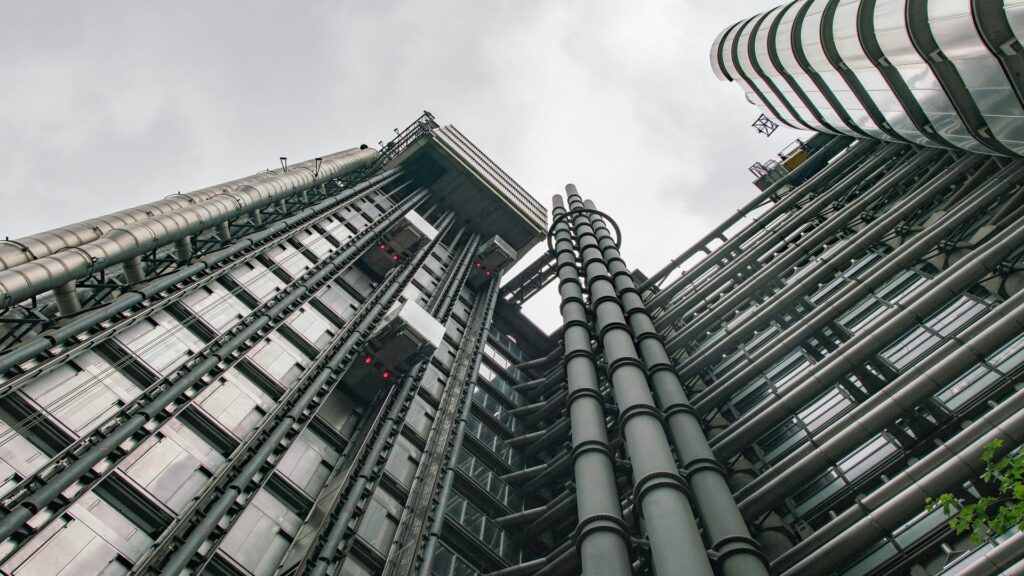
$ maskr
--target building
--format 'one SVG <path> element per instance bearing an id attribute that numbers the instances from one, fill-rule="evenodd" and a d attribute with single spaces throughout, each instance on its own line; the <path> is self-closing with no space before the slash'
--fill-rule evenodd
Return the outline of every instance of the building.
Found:
<path id="1" fill-rule="evenodd" d="M 569 186 L 547 211 L 457 130 L 425 114 L 379 151 L 362 147 L 270 171 L 0 245 L 0 452 L 5 482 L 0 503 L 0 570 L 13 574 L 168 574 L 519 575 L 996 574 L 1024 557 L 1021 536 L 991 533 L 978 545 L 950 530 L 941 511 L 925 512 L 924 498 L 948 491 L 970 498 L 986 489 L 977 464 L 987 442 L 1001 437 L 1004 454 L 1024 442 L 1024 305 L 1023 160 L 877 139 L 822 134 L 737 213 L 649 277 L 622 261 L 616 221 Z M 546 335 L 519 312 L 519 304 L 556 279 L 563 326 Z M 512 278 L 505 271 L 539 241 L 550 249 Z"/>
<path id="2" fill-rule="evenodd" d="M 1021 56 L 1024 33 L 1024 5 L 1015 0 L 972 2 L 944 2 L 921 0 L 797 0 L 735 24 L 720 33 L 711 50 L 711 64 L 719 79 L 737 82 L 764 114 L 792 128 L 1000 155 L 1024 155 L 1024 61 Z"/>

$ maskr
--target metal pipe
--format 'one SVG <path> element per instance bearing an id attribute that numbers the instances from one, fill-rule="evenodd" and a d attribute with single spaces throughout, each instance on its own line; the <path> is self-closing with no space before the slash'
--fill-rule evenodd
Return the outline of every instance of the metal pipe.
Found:
<path id="1" fill-rule="evenodd" d="M 1005 540 L 957 573 L 960 576 L 1019 576 L 1024 572 L 1024 568 L 1017 563 L 1024 557 L 1024 532 L 1018 532 Z"/>
<path id="2" fill-rule="evenodd" d="M 88 330 L 129 310 L 145 300 L 155 298 L 164 291 L 171 290 L 180 283 L 189 281 L 247 252 L 252 248 L 262 243 L 276 238 L 284 232 L 304 225 L 309 218 L 332 211 L 364 192 L 371 190 L 393 179 L 398 172 L 389 171 L 352 188 L 350 193 L 327 199 L 315 206 L 275 223 L 260 231 L 246 236 L 228 247 L 206 255 L 192 264 L 119 296 L 109 303 L 75 318 L 67 324 L 21 345 L 16 349 L 0 356 L 0 373 L 5 372 Z M 0 397 L 6 394 L 0 391 Z"/>
<path id="3" fill-rule="evenodd" d="M 753 518 L 772 507 L 784 495 L 805 486 L 805 482 L 826 467 L 833 465 L 847 453 L 867 441 L 901 415 L 914 409 L 918 404 L 934 395 L 955 378 L 1024 330 L 1024 292 L 1019 292 L 999 306 L 989 314 L 966 329 L 957 338 L 940 347 L 879 392 L 882 396 L 874 402 L 861 404 L 816 435 L 814 442 L 802 445 L 740 491 L 740 509 L 746 518 Z"/>
<path id="4" fill-rule="evenodd" d="M 899 307 L 891 309 L 876 319 L 820 362 L 809 372 L 781 391 L 773 388 L 769 392 L 776 398 L 772 401 L 762 403 L 735 422 L 713 441 L 713 450 L 720 458 L 727 459 L 738 454 L 767 430 L 799 411 L 805 404 L 830 387 L 848 372 L 861 366 L 866 359 L 878 353 L 919 322 L 988 275 L 998 273 L 998 267 L 1010 254 L 1024 244 L 1024 222 L 1008 227 L 980 248 L 969 258 L 963 258 L 936 276 L 927 290 L 919 290 Z"/>
<path id="5" fill-rule="evenodd" d="M 187 193 L 171 195 L 162 200 L 36 234 L 13 241 L 0 242 L 0 270 L 8 269 L 68 249 L 95 241 L 111 231 L 154 216 L 187 210 L 216 196 L 230 194 L 254 183 L 274 180 L 283 175 L 281 171 L 267 171 Z M 320 171 L 324 182 L 348 172 L 346 164 L 351 159 L 361 159 L 362 165 L 367 165 L 380 155 L 374 150 L 353 148 L 323 157 Z M 289 174 L 296 170 L 311 174 L 315 173 L 316 160 L 311 160 L 289 167 Z"/>
<path id="6" fill-rule="evenodd" d="M 981 458 L 989 443 L 996 439 L 1004 440 L 1003 446 L 995 450 L 994 456 L 997 460 L 1024 442 L 1024 411 L 1014 410 L 1005 421 L 991 423 L 992 428 L 961 451 L 953 451 L 944 446 L 937 448 L 938 455 L 930 454 L 928 459 L 937 460 L 937 466 L 923 477 L 912 474 L 924 460 L 913 466 L 885 485 L 860 505 L 862 517 L 837 537 L 822 543 L 783 574 L 790 576 L 796 576 L 814 571 L 827 572 L 840 570 L 860 553 L 921 512 L 923 504 L 928 497 L 934 498 L 969 479 L 981 476 L 983 469 Z M 899 488 L 889 486 L 895 483 Z"/>
<path id="7" fill-rule="evenodd" d="M 689 342 L 719 323 L 727 322 L 729 314 L 748 301 L 754 294 L 775 282 L 801 260 L 806 257 L 861 215 L 865 209 L 879 197 L 889 192 L 892 186 L 913 175 L 922 165 L 933 162 L 937 156 L 944 155 L 944 151 L 933 149 L 919 151 L 915 159 L 908 161 L 882 178 L 868 190 L 846 205 L 800 240 L 798 245 L 788 249 L 714 304 L 708 304 L 708 310 L 687 324 L 666 342 L 666 348 L 671 352 L 677 351 Z M 808 286 L 803 282 L 791 285 Z"/>
<path id="8" fill-rule="evenodd" d="M 564 351 L 563 345 L 559 344 L 548 354 L 546 356 L 527 361 L 516 365 L 517 368 L 524 371 L 545 366 L 561 358 Z"/>
<path id="9" fill-rule="evenodd" d="M 885 174 L 892 164 L 906 149 L 898 146 L 884 147 L 870 159 L 855 169 L 838 183 L 823 192 L 795 210 L 791 217 L 781 222 L 777 228 L 768 231 L 754 242 L 701 286 L 694 286 L 690 293 L 674 301 L 655 321 L 656 328 L 664 330 L 698 304 L 723 291 L 737 273 L 746 278 L 751 270 L 759 266 L 759 261 L 767 251 L 775 248 L 780 242 L 784 242 L 808 222 L 819 218 L 828 205 L 838 200 L 852 189 L 863 184 L 864 180 L 878 174 L 883 180 L 888 178 Z M 674 344 L 670 341 L 667 348 L 672 351 Z M 918 152 L 918 158 L 925 152 Z"/>
<path id="10" fill-rule="evenodd" d="M 377 156 L 375 151 L 365 150 L 341 157 L 329 163 L 325 162 L 319 176 L 308 170 L 290 170 L 273 178 L 256 181 L 239 186 L 230 193 L 218 194 L 206 200 L 174 212 L 159 214 L 124 225 L 93 241 L 0 271 L 0 310 L 47 291 L 138 255 L 143 254 L 235 219 L 240 215 L 267 205 L 278 199 L 366 166 Z"/>
<path id="11" fill-rule="evenodd" d="M 727 482 L 724 468 L 712 453 L 699 420 L 696 416 L 632 277 L 624 260 L 602 217 L 597 212 L 591 212 L 589 218 L 606 261 L 634 337 L 634 341 L 649 376 L 658 408 L 666 421 L 670 436 L 690 485 L 711 550 L 717 554 L 716 564 L 722 576 L 769 576 L 766 561 L 757 543 L 751 536 Z M 594 203 L 588 200 L 584 204 L 587 209 L 596 210 Z"/>
<path id="12" fill-rule="evenodd" d="M 428 530 L 420 560 L 417 576 L 430 576 L 432 560 L 440 537 L 456 472 L 455 461 L 462 447 L 466 426 L 472 403 L 472 390 L 475 380 L 471 377 L 467 381 L 457 426 L 451 442 L 452 446 L 447 459 L 445 472 L 441 482 L 441 488 L 437 496 L 432 521 Z M 482 360 L 484 344 L 487 338 L 487 330 L 491 323 L 499 294 L 502 272 L 499 270 L 494 273 L 485 295 L 485 308 L 477 340 L 475 353 L 472 357 L 470 375 L 477 374 Z"/>
<path id="13" fill-rule="evenodd" d="M 580 196 L 570 183 L 566 188 L 577 244 L 590 298 L 589 306 L 596 321 L 596 327 L 606 363 L 608 376 L 619 411 L 620 427 L 631 463 L 637 505 L 645 525 L 655 571 L 661 576 L 684 574 L 713 576 L 713 572 L 688 497 L 689 489 L 678 471 L 644 369 L 637 352 L 608 268 Z M 578 494 L 584 491 L 577 475 Z M 581 511 L 586 499 L 579 498 Z M 573 319 L 584 323 L 586 317 Z"/>
<path id="14" fill-rule="evenodd" d="M 134 567 L 139 572 L 142 564 L 151 569 L 159 567 L 160 575 L 176 576 L 189 567 L 195 555 L 214 532 L 214 528 L 222 523 L 224 517 L 279 445 L 286 435 L 296 436 L 295 424 L 308 423 L 310 411 L 316 398 L 324 398 L 337 384 L 355 357 L 355 351 L 368 337 L 385 312 L 405 288 L 443 234 L 439 233 L 433 241 L 420 248 L 408 264 L 389 279 L 366 303 L 344 332 L 337 337 L 324 366 L 300 395 L 303 384 L 294 386 L 278 404 L 281 409 L 288 409 L 287 415 L 275 423 L 271 417 L 275 414 L 268 414 L 249 438 L 259 443 L 255 453 L 248 456 L 243 467 L 233 476 L 220 476 L 206 486 L 204 495 L 215 494 L 215 500 L 203 506 L 203 498 L 198 498 L 189 515 L 179 515 L 172 526 L 162 534 L 144 559 Z M 206 550 L 205 557 L 210 558 L 219 540 Z M 323 574 L 318 563 L 312 570 L 312 574 Z M 440 227 L 443 231 L 454 218 L 448 218 Z M 182 542 L 175 542 L 175 537 L 187 534 Z M 247 455 L 243 452 L 235 451 L 235 458 Z"/>
<path id="15" fill-rule="evenodd" d="M 988 181 L 971 198 L 940 218 L 908 242 L 903 244 L 886 257 L 883 263 L 877 267 L 866 277 L 850 283 L 816 308 L 807 316 L 789 328 L 786 333 L 778 342 L 763 349 L 748 365 L 727 378 L 717 382 L 694 397 L 693 401 L 698 414 L 707 414 L 777 361 L 800 345 L 809 337 L 835 319 L 839 314 L 855 305 L 872 291 L 887 282 L 926 253 L 935 249 L 936 245 L 959 225 L 975 216 L 976 212 L 997 198 L 1014 182 L 1024 176 L 1024 162 L 1015 162 Z"/>
<path id="16" fill-rule="evenodd" d="M 737 326 L 731 326 L 726 334 L 695 356 L 687 359 L 679 373 L 681 381 L 686 381 L 720 359 L 750 335 L 752 331 L 761 329 L 773 319 L 793 305 L 794 301 L 814 286 L 839 273 L 855 258 L 887 235 L 894 228 L 937 194 L 949 187 L 956 180 L 963 177 L 964 172 L 983 161 L 982 157 L 974 155 L 962 156 L 951 166 L 887 211 L 881 218 L 860 230 L 836 253 L 823 255 L 819 258 L 820 263 L 811 275 L 803 277 L 800 282 L 790 283 L 763 305 L 758 307 L 753 315 Z"/>
<path id="17" fill-rule="evenodd" d="M 688 287 L 693 288 L 692 279 L 699 278 L 716 266 L 721 259 L 714 255 L 743 254 L 746 249 L 742 247 L 755 238 L 758 234 L 769 230 L 768 226 L 780 219 L 784 219 L 795 208 L 799 213 L 805 210 L 797 206 L 805 196 L 815 191 L 824 183 L 842 174 L 865 156 L 875 153 L 874 157 L 856 168 L 854 174 L 859 174 L 869 169 L 873 169 L 882 161 L 899 151 L 899 147 L 874 144 L 868 145 L 866 140 L 861 140 L 839 159 L 794 190 L 751 224 L 743 228 L 717 248 L 714 252 L 656 295 L 648 304 L 651 311 L 665 307 L 679 292 Z M 832 189 L 843 188 L 853 180 L 847 175 L 840 180 L 841 186 L 833 186 Z M 737 260 L 729 257 L 730 263 Z"/>
<path id="18" fill-rule="evenodd" d="M 143 282 L 145 279 L 145 275 L 143 267 L 142 256 L 134 256 L 123 263 L 122 265 L 126 281 L 131 284 L 135 284 Z"/>
<path id="19" fill-rule="evenodd" d="M 981 441 L 983 446 L 987 441 L 988 435 L 1017 413 L 1024 400 L 1024 388 L 1001 402 L 946 442 L 936 441 L 935 449 L 874 491 L 858 500 L 858 505 L 850 507 L 778 558 L 772 562 L 772 569 L 777 573 L 787 570 L 817 549 L 840 537 L 843 532 L 865 517 L 868 512 L 876 510 L 886 502 L 910 488 L 920 478 L 935 471 L 948 461 L 956 459 L 969 462 L 972 446 Z"/>
<path id="20" fill-rule="evenodd" d="M 642 293 L 658 284 L 674 270 L 701 251 L 707 251 L 706 246 L 712 241 L 719 238 L 725 239 L 725 234 L 729 229 L 758 208 L 777 197 L 790 182 L 794 173 L 790 173 L 769 187 L 683 253 L 673 259 L 641 285 L 638 290 Z M 852 143 L 848 138 L 835 138 L 820 149 L 802 166 L 813 166 L 812 160 L 825 160 L 834 156 Z M 868 140 L 860 140 L 842 157 L 834 163 L 837 171 L 844 169 L 876 146 L 863 146 Z M 801 184 L 794 190 L 794 194 L 801 195 L 813 188 L 824 176 L 816 175 L 811 179 Z M 652 309 L 664 303 L 672 294 L 661 297 L 661 291 L 649 302 Z M 669 290 L 674 284 L 662 291 Z M 730 238 L 724 241 L 729 244 Z"/>
<path id="21" fill-rule="evenodd" d="M 77 290 L 76 282 L 72 280 L 54 288 L 54 295 L 58 309 L 58 313 L 62 316 L 67 316 L 75 314 L 81 311 L 81 305 Z"/>
<path id="22" fill-rule="evenodd" d="M 609 446 L 605 421 L 604 399 L 600 391 L 596 364 L 571 231 L 561 198 L 554 196 L 552 213 L 557 222 L 553 230 L 558 285 L 561 301 L 563 361 L 572 444 L 572 468 L 577 489 L 576 500 L 579 512 L 575 541 L 581 559 L 583 576 L 623 576 L 631 573 L 629 555 L 628 528 L 623 520 L 614 468 L 614 456 Z"/>
<path id="23" fill-rule="evenodd" d="M 138 398 L 138 402 L 146 402 L 140 406 L 129 404 L 125 409 L 134 408 L 130 414 L 116 413 L 108 418 L 108 424 L 101 424 L 53 459 L 59 462 L 77 446 L 81 451 L 66 467 L 53 473 L 33 492 L 24 491 L 24 481 L 13 488 L 3 497 L 7 501 L 12 495 L 26 492 L 9 514 L 0 519 L 0 541 L 7 539 L 35 515 L 35 511 L 44 509 L 67 488 L 76 483 L 94 466 L 105 459 L 121 444 L 149 424 L 173 402 L 183 407 L 180 397 L 215 369 L 232 352 L 241 348 L 265 327 L 277 320 L 285 318 L 294 306 L 312 293 L 310 286 L 320 286 L 339 272 L 373 241 L 372 235 L 368 233 L 351 239 L 349 245 L 296 281 L 294 289 L 280 292 L 280 297 L 253 311 L 250 315 L 248 323 L 240 323 L 241 329 L 226 340 L 217 342 L 215 347 L 202 361 L 196 362 L 177 378 L 155 384 Z M 426 197 L 426 191 L 422 190 L 394 208 L 391 216 L 378 222 L 381 226 L 388 226 Z M 155 428 L 147 433 L 155 433 Z"/>

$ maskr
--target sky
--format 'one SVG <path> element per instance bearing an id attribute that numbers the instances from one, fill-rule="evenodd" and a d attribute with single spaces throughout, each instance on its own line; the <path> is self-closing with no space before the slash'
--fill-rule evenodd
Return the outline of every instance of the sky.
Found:
<path id="1" fill-rule="evenodd" d="M 735 84 L 717 81 L 709 66 L 709 47 L 720 29 L 778 3 L 747 0 L 543 1 L 487 1 L 127 2 L 5 2 L 0 38 L 0 235 L 12 239 L 278 166 L 280 155 L 296 162 L 365 143 L 374 146 L 429 109 L 444 124 L 452 123 L 545 205 L 570 182 L 618 221 L 623 233 L 622 254 L 630 266 L 652 273 L 757 194 L 746 167 L 771 158 L 803 133 L 781 128 L 769 139 L 750 127 L 759 114 Z M 550 289 L 525 304 L 524 311 L 546 331 L 559 326 L 557 295 Z"/>

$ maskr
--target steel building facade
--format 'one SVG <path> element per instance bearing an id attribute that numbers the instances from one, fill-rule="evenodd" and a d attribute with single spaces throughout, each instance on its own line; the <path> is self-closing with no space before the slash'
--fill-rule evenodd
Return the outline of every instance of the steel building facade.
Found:
<path id="1" fill-rule="evenodd" d="M 978 458 L 991 438 L 1004 439 L 1003 454 L 1024 444 L 1024 292 L 1024 160 L 846 135 L 819 135 L 810 157 L 649 278 L 623 261 L 617 222 L 570 185 L 546 210 L 459 131 L 425 114 L 380 150 L 355 148 L 0 245 L 0 454 L 5 480 L 0 503 L 0 570 L 9 574 L 514 575 L 1000 574 L 1024 557 L 1020 535 L 988 534 L 979 545 L 950 530 L 941 512 L 924 512 L 925 498 L 949 491 L 968 499 L 985 491 Z M 560 296 L 561 329 L 546 335 L 519 312 L 519 304 L 553 281 Z M 512 279 L 503 273 L 537 242 L 549 249 Z"/>
<path id="2" fill-rule="evenodd" d="M 750 100 L 767 115 L 793 128 L 1001 155 L 1024 154 L 1024 63 L 1021 40 L 1024 36 L 1024 4 L 1015 0 L 798 0 L 738 23 L 722 31 L 711 48 L 711 64 L 719 79 L 738 82 Z"/>

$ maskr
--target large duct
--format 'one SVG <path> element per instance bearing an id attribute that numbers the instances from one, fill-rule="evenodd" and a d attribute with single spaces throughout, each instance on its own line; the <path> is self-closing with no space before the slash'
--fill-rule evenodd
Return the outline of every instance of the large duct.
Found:
<path id="1" fill-rule="evenodd" d="M 366 149 L 344 152 L 323 159 L 318 172 L 307 162 L 280 173 L 250 180 L 228 192 L 218 193 L 194 205 L 141 219 L 115 229 L 92 241 L 33 260 L 0 272 L 0 310 L 45 292 L 87 276 L 95 270 L 100 270 L 230 221 L 242 215 L 256 210 L 370 164 L 378 155 L 376 150 Z"/>
<path id="2" fill-rule="evenodd" d="M 8 269 L 61 251 L 97 240 L 114 229 L 161 214 L 175 212 L 203 202 L 221 194 L 227 194 L 258 181 L 272 179 L 286 171 L 282 170 L 270 170 L 190 192 L 172 195 L 161 200 L 35 234 L 14 240 L 0 241 L 0 270 Z M 314 174 L 326 174 L 343 159 L 359 154 L 376 156 L 375 150 L 353 148 L 323 157 L 318 172 L 315 158 L 287 168 L 287 172 L 306 170 Z"/>

